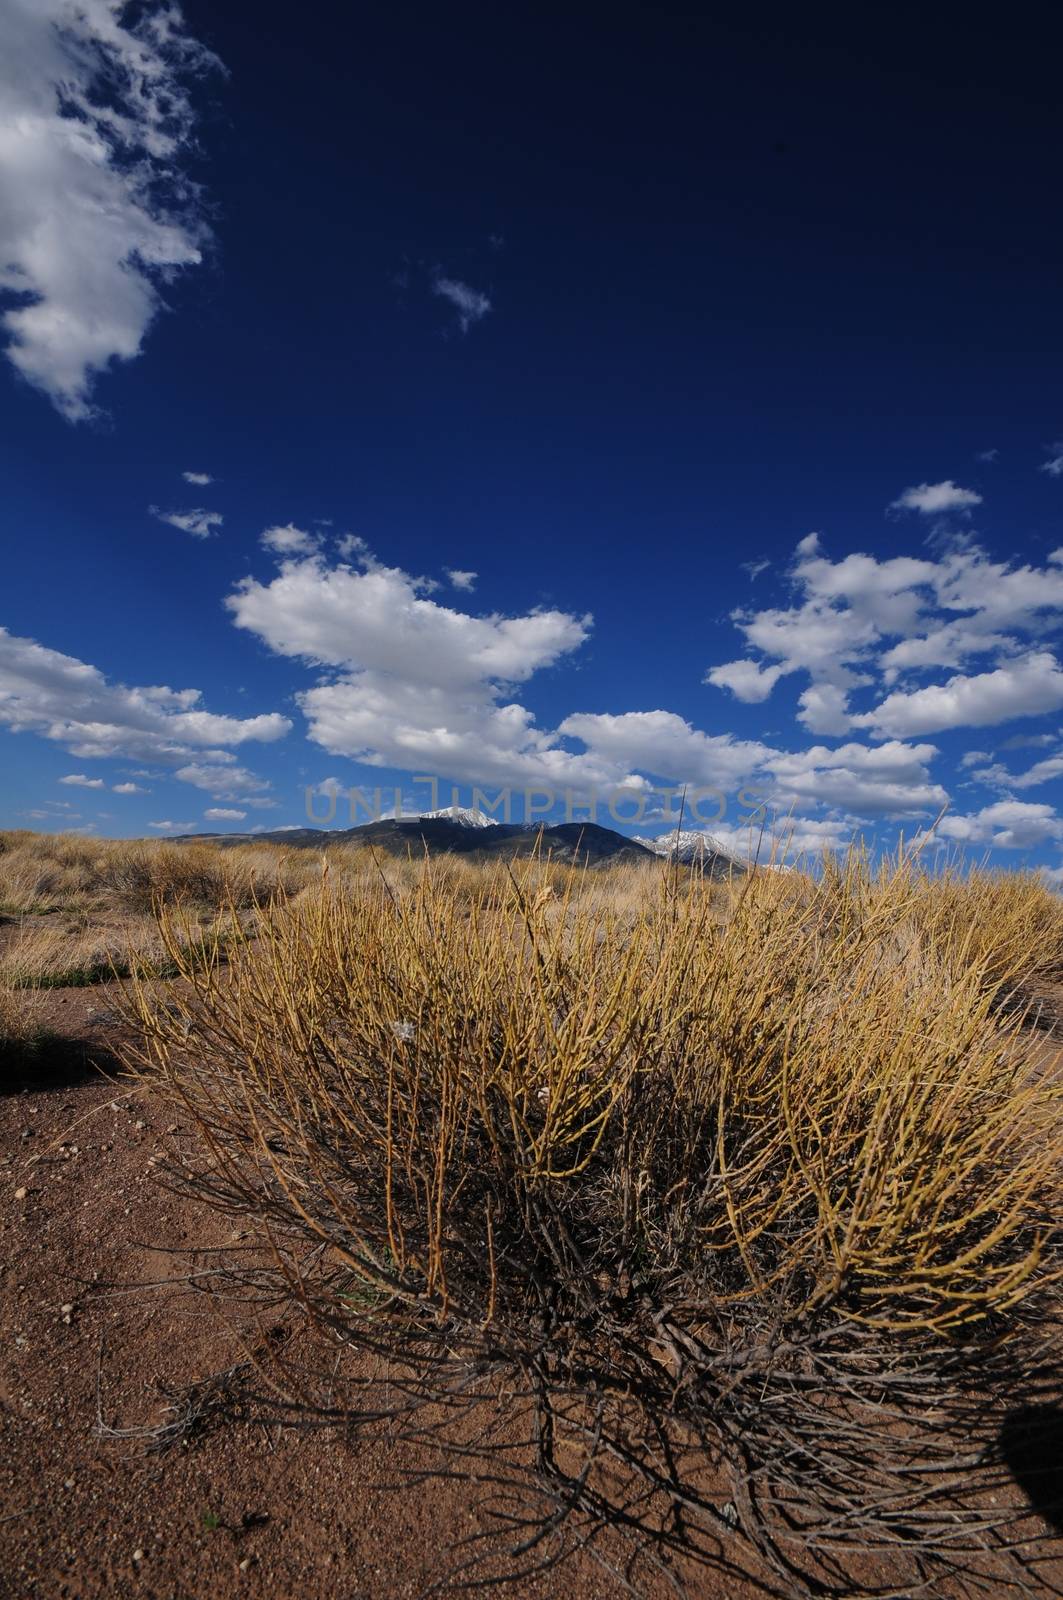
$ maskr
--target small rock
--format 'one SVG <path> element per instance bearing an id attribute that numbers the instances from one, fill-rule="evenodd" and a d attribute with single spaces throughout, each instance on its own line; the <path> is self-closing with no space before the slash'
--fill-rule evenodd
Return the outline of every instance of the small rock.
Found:
<path id="1" fill-rule="evenodd" d="M 135 1563 L 143 1561 L 145 1553 L 143 1549 L 138 1547 L 138 1548 L 134 1550 L 132 1558 Z"/>
<path id="2" fill-rule="evenodd" d="M 246 1557 L 238 1563 L 238 1569 L 242 1572 L 246 1572 L 249 1568 L 251 1564 L 251 1557 Z"/>
<path id="3" fill-rule="evenodd" d="M 28 1191 L 26 1187 L 20 1187 L 14 1191 L 14 1198 L 19 1201 L 24 1200 L 27 1196 Z"/>

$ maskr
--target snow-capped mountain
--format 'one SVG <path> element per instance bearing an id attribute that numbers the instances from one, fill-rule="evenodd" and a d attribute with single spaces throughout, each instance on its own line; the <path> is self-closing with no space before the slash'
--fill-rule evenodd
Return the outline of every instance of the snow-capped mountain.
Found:
<path id="1" fill-rule="evenodd" d="M 733 871 L 741 873 L 747 870 L 745 865 L 726 850 L 720 841 L 711 834 L 690 829 L 678 830 L 653 838 L 638 837 L 635 841 L 656 854 L 689 865 L 696 865 L 715 875 Z"/>
<path id="2" fill-rule="evenodd" d="M 499 823 L 473 808 L 446 808 L 421 817 L 386 818 L 345 829 L 300 828 L 256 834 L 188 835 L 184 839 L 209 837 L 226 846 L 257 842 L 278 842 L 289 848 L 326 848 L 336 845 L 367 845 L 393 855 L 422 857 L 424 853 L 459 854 L 482 860 L 492 858 L 513 859 L 536 855 L 559 862 L 586 864 L 620 860 L 648 862 L 654 857 L 643 845 L 618 832 L 590 822 L 546 825 Z"/>
<path id="3" fill-rule="evenodd" d="M 454 805 L 449 807 L 417 814 L 417 820 L 424 820 L 442 818 L 464 827 L 483 828 L 499 826 L 498 822 L 478 809 Z"/>

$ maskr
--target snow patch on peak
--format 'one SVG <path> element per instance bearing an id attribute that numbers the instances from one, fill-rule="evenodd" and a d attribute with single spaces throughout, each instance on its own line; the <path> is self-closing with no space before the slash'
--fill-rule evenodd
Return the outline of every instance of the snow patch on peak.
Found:
<path id="1" fill-rule="evenodd" d="M 476 808 L 459 807 L 455 805 L 419 814 L 418 820 L 439 819 L 447 819 L 462 827 L 480 828 L 497 826 L 497 821 Z"/>
<path id="2" fill-rule="evenodd" d="M 702 862 L 715 857 L 726 863 L 733 863 L 737 868 L 742 866 L 716 837 L 707 832 L 677 829 L 669 833 L 653 838 L 637 837 L 636 842 L 657 854 L 686 863 Z"/>

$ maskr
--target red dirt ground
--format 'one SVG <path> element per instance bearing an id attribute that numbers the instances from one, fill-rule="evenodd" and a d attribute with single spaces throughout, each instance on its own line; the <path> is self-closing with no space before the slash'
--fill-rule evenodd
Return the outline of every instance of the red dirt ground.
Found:
<path id="1" fill-rule="evenodd" d="M 0 1087 L 0 1596 L 55 1600 L 268 1600 L 388 1600 L 417 1595 L 448 1572 L 454 1540 L 480 1526 L 476 1489 L 460 1482 L 432 1483 L 412 1491 L 390 1487 L 417 1461 L 409 1446 L 393 1445 L 383 1433 L 352 1443 L 251 1422 L 231 1421 L 165 1453 L 148 1454 L 142 1441 L 99 1437 L 97 1407 L 111 1429 L 157 1424 L 164 1415 L 157 1382 L 188 1383 L 240 1361 L 244 1349 L 201 1294 L 131 1286 L 187 1274 L 188 1258 L 167 1252 L 232 1243 L 230 1223 L 167 1192 L 158 1182 L 152 1156 L 188 1136 L 151 1102 L 100 1077 L 90 1063 L 105 1059 L 115 1037 L 107 986 L 47 996 L 46 1023 L 79 1046 L 57 1083 Z M 614 1576 L 585 1557 L 503 1591 L 526 1600 L 604 1600 L 621 1592 Z M 694 1595 L 749 1600 L 761 1590 L 700 1575 Z M 1063 1593 L 1063 1561 L 1048 1561 L 1030 1593 Z"/>
<path id="2" fill-rule="evenodd" d="M 444 1482 L 395 1491 L 403 1469 L 420 1465 L 411 1447 L 394 1445 L 383 1434 L 348 1444 L 329 1437 L 237 1421 L 162 1453 L 147 1453 L 141 1440 L 99 1438 L 97 1404 L 108 1427 L 154 1426 L 165 1416 L 158 1381 L 180 1386 L 240 1361 L 245 1349 L 203 1295 L 127 1286 L 187 1274 L 189 1260 L 167 1252 L 232 1243 L 229 1222 L 172 1195 L 157 1182 L 152 1158 L 184 1133 L 140 1095 L 101 1078 L 90 1066 L 115 1043 L 106 986 L 49 995 L 43 1021 L 79 1044 L 82 1069 L 61 1074 L 69 1081 L 0 1095 L 0 1595 L 52 1600 L 208 1600 L 286 1600 L 382 1600 L 418 1594 L 449 1571 L 453 1541 L 481 1526 L 474 1487 Z M 587 1558 L 507 1591 L 544 1600 L 602 1600 L 618 1591 L 612 1578 Z"/>

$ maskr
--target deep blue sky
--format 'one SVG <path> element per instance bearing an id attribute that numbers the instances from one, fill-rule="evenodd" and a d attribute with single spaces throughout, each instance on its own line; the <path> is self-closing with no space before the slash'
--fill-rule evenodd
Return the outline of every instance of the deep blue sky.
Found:
<path id="1" fill-rule="evenodd" d="M 435 650 L 456 650 L 464 623 L 423 618 L 424 660 L 386 661 L 363 643 L 368 611 L 407 613 L 413 594 L 397 577 L 372 594 L 350 587 L 349 656 L 315 667 L 308 643 L 279 654 L 286 594 L 269 592 L 270 626 L 238 628 L 222 601 L 248 573 L 268 586 L 278 561 L 258 543 L 264 528 L 289 524 L 325 542 L 303 587 L 330 589 L 338 534 L 357 534 L 386 569 L 442 580 L 446 567 L 478 573 L 474 588 L 420 591 L 422 600 L 467 617 L 594 614 L 582 640 L 522 656 L 506 687 L 501 671 L 454 683 L 411 737 L 442 735 L 442 778 L 522 784 L 536 764 L 528 744 L 475 770 L 495 706 L 521 703 L 545 736 L 570 717 L 659 712 L 673 720 L 551 736 L 547 748 L 588 759 L 570 771 L 600 786 L 620 773 L 736 789 L 739 769 L 834 840 L 860 822 L 882 839 L 931 819 L 947 795 L 953 836 L 1010 864 L 1060 865 L 1059 779 L 1026 774 L 1060 747 L 1063 678 L 1052 658 L 1062 603 L 1050 554 L 1063 545 L 1063 472 L 1047 472 L 1062 438 L 1058 34 L 898 13 L 762 11 L 750 22 L 672 7 L 349 7 L 185 3 L 186 29 L 226 66 L 190 82 L 188 122 L 167 169 L 197 181 L 204 261 L 174 272 L 135 359 L 116 362 L 90 386 L 94 414 L 69 421 L 71 387 L 0 370 L 4 553 L 0 622 L 14 635 L 94 666 L 110 683 L 198 688 L 211 714 L 290 718 L 285 738 L 209 743 L 270 785 L 236 827 L 300 822 L 306 782 L 401 783 L 430 767 L 384 737 L 328 738 L 293 696 L 342 675 L 359 719 L 370 696 L 376 728 L 416 721 Z M 89 750 L 22 651 L 0 689 L 1 759 L 0 824 L 60 826 L 58 803 L 103 834 L 144 833 L 157 821 L 210 827 L 205 808 L 248 810 L 239 799 L 174 775 L 204 759 L 178 739 L 149 759 L 119 726 Z M 735 608 L 791 612 L 791 645 L 830 610 L 855 653 L 790 650 L 787 674 L 757 700 L 703 680 L 707 669 L 742 659 L 779 664 L 734 626 Z M 855 589 L 821 567 L 794 575 L 795 547 L 814 529 L 831 564 L 857 553 L 926 562 L 905 593 L 924 604 L 887 633 L 880 595 L 898 588 L 881 567 Z M 892 645 L 974 618 L 979 639 L 884 678 L 881 657 Z M 17 214 L 22 188 L 0 165 L 0 236 L 11 260 L 35 262 L 32 228 Z M 1044 570 L 989 619 L 970 597 L 997 590 L 1006 565 Z M 802 693 L 847 673 L 845 710 L 798 721 Z M 148 509 L 219 512 L 225 521 L 203 540 L 151 516 Z M 466 329 L 440 284 L 460 284 L 491 303 Z M 952 488 L 943 511 L 888 508 L 906 489 Z M 955 679 L 946 708 L 879 705 Z M 58 245 L 74 280 L 94 237 L 74 227 Z M 762 745 L 741 757 L 699 742 L 699 733 Z M 61 205 L 78 206 L 76 165 L 57 178 Z M 48 86 L 45 42 L 26 45 Z M 890 772 L 873 765 L 884 745 L 897 746 Z M 68 711 L 73 720 L 105 721 L 98 707 Z M 60 784 L 82 774 L 107 788 Z"/>

